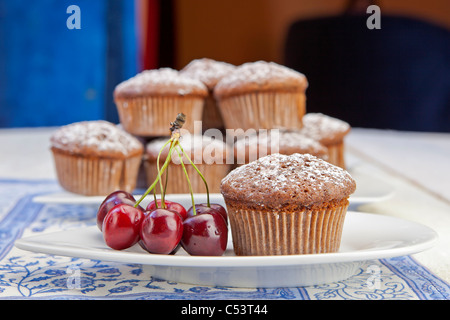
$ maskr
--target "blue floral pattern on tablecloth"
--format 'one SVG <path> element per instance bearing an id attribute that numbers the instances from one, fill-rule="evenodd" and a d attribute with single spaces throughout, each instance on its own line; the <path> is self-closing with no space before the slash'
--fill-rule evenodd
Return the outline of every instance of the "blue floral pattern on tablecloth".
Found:
<path id="1" fill-rule="evenodd" d="M 281 288 L 235 288 L 199 286 L 156 279 L 152 275 L 150 266 L 135 264 L 127 264 L 41 254 L 24 251 L 14 247 L 14 241 L 22 236 L 95 225 L 96 206 L 40 204 L 31 201 L 36 194 L 61 191 L 55 181 L 16 181 L 0 180 L 0 299 L 7 299 L 141 299 L 268 299 L 299 300 L 362 299 L 366 300 L 399 299 L 407 300 L 450 299 L 450 286 L 408 256 L 380 260 L 366 261 L 355 275 L 346 280 L 328 284 L 305 287 Z"/>

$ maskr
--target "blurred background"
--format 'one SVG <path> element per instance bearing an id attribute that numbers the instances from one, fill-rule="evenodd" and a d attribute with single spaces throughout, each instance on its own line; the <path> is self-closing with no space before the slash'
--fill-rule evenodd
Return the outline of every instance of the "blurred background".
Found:
<path id="1" fill-rule="evenodd" d="M 373 1 L 323 0 L 229 0 L 225 1 L 195 0 L 0 0 L 0 128 L 51 126 L 58 126 L 78 121 L 103 119 L 118 123 L 118 116 L 111 94 L 117 84 L 145 69 L 168 67 L 180 69 L 193 59 L 206 57 L 238 65 L 249 61 L 264 60 L 283 64 L 306 74 L 310 84 L 307 93 L 307 111 L 325 113 L 347 121 L 353 126 L 421 131 L 450 132 L 450 0 L 395 0 Z M 369 4 L 377 4 L 381 10 L 381 29 L 368 30 L 366 22 L 371 15 L 365 12 Z M 72 14 L 65 12 L 71 4 L 80 7 L 81 29 L 68 29 L 65 22 Z"/>

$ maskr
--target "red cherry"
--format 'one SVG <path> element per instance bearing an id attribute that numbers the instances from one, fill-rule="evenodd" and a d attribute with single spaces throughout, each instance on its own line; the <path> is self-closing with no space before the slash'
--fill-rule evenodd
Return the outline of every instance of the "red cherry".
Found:
<path id="1" fill-rule="evenodd" d="M 181 241 L 169 254 L 169 255 L 173 255 L 177 253 L 179 250 L 181 246 Z M 141 248 L 147 251 L 148 251 L 144 244 L 142 240 L 139 240 L 138 244 L 139 244 Z"/>
<path id="2" fill-rule="evenodd" d="M 183 220 L 187 218 L 187 213 L 185 208 L 180 204 L 176 202 L 166 200 L 164 201 L 167 210 L 172 210 L 176 212 L 180 215 Z M 155 201 L 156 200 L 152 200 L 148 205 L 147 204 L 146 211 L 154 211 L 157 207 Z M 161 206 L 161 199 L 157 199 L 158 208 L 163 208 Z"/>
<path id="3" fill-rule="evenodd" d="M 119 190 L 112 193 L 107 196 L 99 207 L 97 214 L 97 225 L 101 232 L 102 228 L 103 221 L 108 212 L 116 205 L 122 203 L 131 205 L 135 205 L 136 201 L 134 197 L 129 193 L 125 191 Z"/>
<path id="4" fill-rule="evenodd" d="M 179 243 L 177 246 L 176 246 L 174 250 L 171 250 L 173 251 L 168 254 L 173 255 L 177 253 L 181 246 L 181 239 Z"/>
<path id="5" fill-rule="evenodd" d="M 207 213 L 212 214 L 210 213 L 220 214 L 224 219 L 228 226 L 228 218 L 227 213 L 224 207 L 219 204 L 217 204 L 211 203 L 209 208 L 206 203 L 202 203 L 200 204 L 196 204 L 195 207 L 196 215 Z M 187 210 L 187 217 L 191 217 L 195 216 L 194 213 L 193 207 L 192 207 Z"/>
<path id="6" fill-rule="evenodd" d="M 203 256 L 220 256 L 225 252 L 228 238 L 228 229 L 226 223 L 220 214 L 198 214 L 198 215 L 188 218 L 183 222 L 184 229 L 181 243 L 183 247 L 190 255 Z"/>
<path id="7" fill-rule="evenodd" d="M 180 242 L 183 232 L 183 222 L 181 216 L 175 211 L 163 209 L 155 209 L 155 210 L 147 214 L 141 226 L 140 234 L 141 242 L 141 246 L 150 253 L 163 254 L 170 254 L 176 249 Z"/>
<path id="8" fill-rule="evenodd" d="M 120 250 L 128 248 L 132 246 L 139 241 L 139 237 L 141 224 L 145 217 L 144 212 L 139 208 L 126 204 L 122 203 L 113 207 L 104 218 L 102 227 L 104 239 L 107 245 L 113 249 Z"/>

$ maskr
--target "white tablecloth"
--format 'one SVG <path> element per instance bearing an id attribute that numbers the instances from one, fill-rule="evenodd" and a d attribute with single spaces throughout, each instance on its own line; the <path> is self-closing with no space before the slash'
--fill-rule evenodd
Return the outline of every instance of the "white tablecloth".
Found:
<path id="1" fill-rule="evenodd" d="M 416 265 L 407 257 L 376 262 L 383 270 L 387 278 L 394 277 L 407 288 L 409 282 L 402 277 L 413 269 L 416 275 L 408 274 L 419 282 L 429 278 L 440 279 L 429 283 L 435 284 L 441 281 L 450 282 L 450 171 L 448 165 L 450 161 L 450 134 L 415 133 L 354 128 L 346 139 L 346 153 L 348 170 L 356 174 L 362 173 L 380 180 L 390 185 L 394 191 L 392 197 L 379 201 L 362 204 L 356 210 L 397 217 L 418 222 L 434 229 L 439 235 L 438 243 L 432 248 L 411 257 L 423 266 Z M 0 214 L 11 216 L 9 210 L 17 215 L 20 208 L 14 207 L 14 197 L 22 196 L 19 191 L 26 195 L 37 191 L 54 190 L 58 188 L 52 157 L 49 148 L 49 137 L 55 128 L 38 128 L 34 129 L 0 129 L 0 187 L 5 194 L 4 201 Z M 289 297 L 293 299 L 318 298 L 345 298 L 335 292 L 348 294 L 358 292 L 358 288 L 349 289 L 350 284 L 345 282 L 335 286 L 334 296 L 330 294 L 330 286 L 314 287 L 283 291 L 276 291 L 212 288 L 207 289 L 167 282 L 155 282 L 150 286 L 147 280 L 144 287 L 132 297 L 139 297 L 147 291 L 152 293 L 153 297 L 162 299 L 170 294 L 182 296 L 188 294 L 195 298 L 221 297 L 240 298 L 262 298 Z M 24 225 L 25 234 L 30 227 L 34 230 L 49 228 L 50 224 L 46 215 L 63 217 L 66 207 L 44 206 L 35 212 L 40 224 Z M 428 298 L 434 296 L 423 289 L 409 289 L 398 294 L 390 294 L 394 298 Z M 9 278 L 13 283 L 18 276 L 14 268 L 20 262 L 5 249 L 3 256 L 3 270 L 10 268 L 14 277 Z M 109 266 L 120 274 L 128 272 L 136 276 L 133 283 L 140 283 L 140 279 L 146 277 L 145 270 L 136 271 L 133 266 Z M 104 294 L 101 290 L 118 295 L 123 287 L 108 287 L 106 281 L 100 285 L 95 285 L 95 289 L 86 289 L 85 295 Z M 37 277 L 44 287 L 58 282 L 59 271 L 51 275 L 47 274 Z M 60 263 L 57 256 L 51 261 L 43 255 L 32 254 L 37 269 L 39 264 Z M 98 265 L 91 261 L 85 261 L 86 267 L 93 272 L 86 272 L 86 279 L 93 275 Z M 94 214 L 80 207 L 73 208 L 81 218 Z M 449 284 L 443 284 L 442 297 L 449 297 Z M 10 288 L 4 290 L 0 289 L 0 298 L 9 292 Z M 389 298 L 386 291 L 376 293 L 381 297 Z M 78 223 L 72 216 L 65 223 Z M 212 296 L 196 290 L 208 290 Z M 28 211 L 33 212 L 33 206 L 30 201 Z M 63 264 L 68 262 L 62 258 Z M 45 268 L 43 272 L 51 272 Z M 51 291 L 55 296 L 57 291 Z"/>

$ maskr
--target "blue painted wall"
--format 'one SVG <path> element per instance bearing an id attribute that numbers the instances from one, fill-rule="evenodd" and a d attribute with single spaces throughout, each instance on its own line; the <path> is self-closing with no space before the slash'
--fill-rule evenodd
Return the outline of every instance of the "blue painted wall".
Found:
<path id="1" fill-rule="evenodd" d="M 111 99 L 113 85 L 135 74 L 138 70 L 137 55 L 137 33 L 135 29 L 134 1 L 120 0 L 35 0 L 0 0 L 0 127 L 28 127 L 61 125 L 84 120 L 104 119 L 117 122 L 116 111 Z M 66 11 L 69 5 L 78 5 L 81 11 L 81 29 L 67 29 L 66 22 L 70 15 Z M 111 30 L 121 33 L 115 37 Z M 111 9 L 113 1 L 115 6 Z"/>

